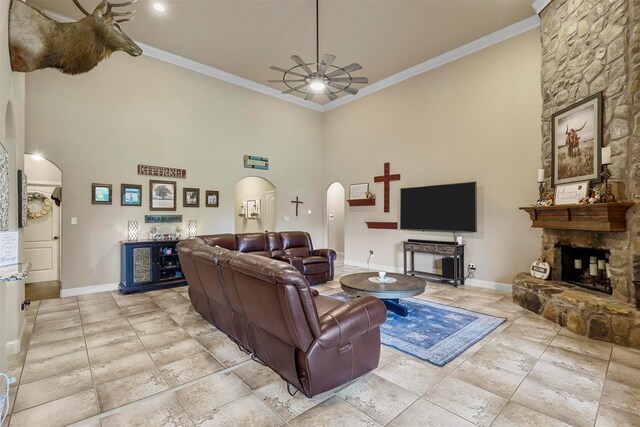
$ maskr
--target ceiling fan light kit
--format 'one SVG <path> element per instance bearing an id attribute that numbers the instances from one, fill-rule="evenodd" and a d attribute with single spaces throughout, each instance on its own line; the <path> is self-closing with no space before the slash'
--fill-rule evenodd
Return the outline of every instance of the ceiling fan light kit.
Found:
<path id="1" fill-rule="evenodd" d="M 273 66 L 269 69 L 283 73 L 282 78 L 277 80 L 269 80 L 270 83 L 283 83 L 289 88 L 281 92 L 285 94 L 297 93 L 305 95 L 305 100 L 310 100 L 317 96 L 327 96 L 331 102 L 338 98 L 338 94 L 343 92 L 354 96 L 359 91 L 351 85 L 358 84 L 368 84 L 368 77 L 355 77 L 350 74 L 363 68 L 359 64 L 353 63 L 343 67 L 333 65 L 336 56 L 329 54 L 324 54 L 321 61 L 319 57 L 319 41 L 318 0 L 316 0 L 316 62 L 307 63 L 297 54 L 290 57 L 297 64 L 289 69 Z"/>

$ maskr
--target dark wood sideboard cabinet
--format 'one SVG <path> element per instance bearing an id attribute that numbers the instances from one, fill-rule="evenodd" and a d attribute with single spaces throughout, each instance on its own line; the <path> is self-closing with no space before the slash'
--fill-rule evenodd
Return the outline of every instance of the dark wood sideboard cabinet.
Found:
<path id="1" fill-rule="evenodd" d="M 187 283 L 181 270 L 176 248 L 178 240 L 158 241 L 121 241 L 121 276 L 120 289 L 126 293 L 186 285 Z"/>

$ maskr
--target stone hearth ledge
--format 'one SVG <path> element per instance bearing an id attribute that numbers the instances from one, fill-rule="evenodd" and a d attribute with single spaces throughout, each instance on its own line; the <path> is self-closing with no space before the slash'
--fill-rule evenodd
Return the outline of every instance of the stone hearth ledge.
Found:
<path id="1" fill-rule="evenodd" d="M 29 273 L 31 265 L 30 263 L 21 263 L 19 264 L 14 264 L 6 266 L 0 267 L 0 283 L 5 282 L 12 282 L 26 279 Z"/>
<path id="2" fill-rule="evenodd" d="M 577 334 L 600 340 L 611 342 L 619 345 L 640 348 L 640 311 L 630 304 L 613 300 L 609 296 L 586 290 L 564 282 L 539 280 L 527 273 L 520 273 L 514 278 L 512 295 L 513 301 L 526 309 L 542 316 L 564 327 Z"/>

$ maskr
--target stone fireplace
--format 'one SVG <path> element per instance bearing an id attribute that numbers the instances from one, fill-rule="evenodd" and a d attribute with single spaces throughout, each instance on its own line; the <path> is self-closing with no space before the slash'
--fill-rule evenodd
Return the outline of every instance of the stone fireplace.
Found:
<path id="1" fill-rule="evenodd" d="M 639 204 L 640 193 L 640 0 L 552 0 L 540 14 L 542 54 L 541 89 L 543 101 L 542 122 L 542 161 L 545 171 L 547 192 L 553 192 L 550 185 L 552 146 L 552 114 L 596 93 L 602 92 L 603 147 L 611 147 L 612 158 L 610 183 L 617 200 Z M 624 231 L 608 231 L 557 226 L 543 229 L 542 250 L 553 271 L 550 280 L 542 281 L 523 273 L 514 278 L 513 299 L 520 305 L 568 328 L 578 334 L 640 348 L 640 224 L 640 208 L 633 206 L 627 210 Z M 590 271 L 590 257 L 595 257 L 596 271 Z M 604 273 L 597 267 L 599 259 L 605 263 Z M 574 263 L 577 259 L 581 260 L 579 269 Z M 588 289 L 584 286 L 593 285 L 594 289 Z"/>

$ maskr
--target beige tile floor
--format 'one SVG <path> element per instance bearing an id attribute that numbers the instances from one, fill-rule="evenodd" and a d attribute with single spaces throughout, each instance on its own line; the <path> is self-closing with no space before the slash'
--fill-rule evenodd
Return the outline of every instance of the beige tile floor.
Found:
<path id="1" fill-rule="evenodd" d="M 456 288 L 431 282 L 419 298 L 508 318 L 507 322 L 442 369 L 383 346 L 379 368 L 345 387 L 308 399 L 299 393 L 294 397 L 288 396 L 285 383 L 270 370 L 250 360 L 238 347 L 192 310 L 185 287 L 130 295 L 114 292 L 34 302 L 28 311 L 28 325 L 22 353 L 9 357 L 10 372 L 19 382 L 11 391 L 11 426 L 52 426 L 73 424 L 91 426 L 346 426 L 566 426 L 640 426 L 640 352 L 579 337 L 512 304 L 509 293 L 469 287 Z M 337 281 L 316 288 L 327 295 L 340 290 Z M 362 270 L 340 265 L 337 276 Z"/>

